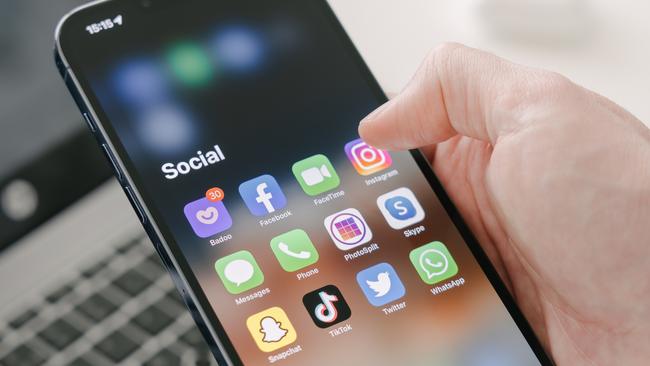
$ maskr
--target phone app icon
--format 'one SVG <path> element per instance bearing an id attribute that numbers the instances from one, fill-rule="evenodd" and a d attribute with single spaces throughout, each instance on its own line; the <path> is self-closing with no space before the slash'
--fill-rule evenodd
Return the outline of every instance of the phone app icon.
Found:
<path id="1" fill-rule="evenodd" d="M 411 190 L 405 187 L 402 187 L 382 195 L 377 198 L 377 204 L 384 217 L 391 228 L 396 229 L 401 229 L 419 222 L 423 220 L 425 216 L 424 210 Z"/>
<path id="2" fill-rule="evenodd" d="M 430 285 L 437 283 L 454 276 L 458 273 L 458 267 L 455 261 L 446 247 L 442 242 L 434 241 L 412 250 L 409 255 L 410 260 L 421 278 L 424 282 Z"/>
<path id="3" fill-rule="evenodd" d="M 232 219 L 222 201 L 216 202 L 212 202 L 205 198 L 201 198 L 185 205 L 184 209 L 184 213 L 195 234 L 202 238 L 206 238 L 228 229 L 232 226 Z"/>
<path id="4" fill-rule="evenodd" d="M 267 174 L 249 180 L 240 184 L 239 188 L 239 192 L 246 205 L 251 213 L 256 216 L 264 216 L 274 212 L 285 207 L 287 202 L 284 194 L 274 177 Z"/>
<path id="5" fill-rule="evenodd" d="M 295 229 L 273 238 L 270 243 L 271 248 L 280 264 L 283 269 L 288 272 L 293 272 L 306 267 L 318 261 L 319 255 L 315 247 L 306 232 L 300 229 Z"/>
<path id="6" fill-rule="evenodd" d="M 369 175 L 387 168 L 392 164 L 392 159 L 389 153 L 385 150 L 378 149 L 367 144 L 361 139 L 356 139 L 346 144 L 345 149 L 346 155 L 360 175 Z"/>
<path id="7" fill-rule="evenodd" d="M 303 296 L 303 303 L 307 311 L 314 322 L 319 328 L 326 328 L 346 320 L 351 317 L 351 311 L 340 290 L 335 285 L 328 285 L 308 293 Z"/>
<path id="8" fill-rule="evenodd" d="M 372 239 L 372 233 L 369 227 L 360 212 L 352 207 L 347 209 L 340 211 L 329 216 L 324 220 L 324 224 L 330 236 L 337 247 L 341 250 L 348 250 L 366 243 Z"/>
<path id="9" fill-rule="evenodd" d="M 325 155 L 318 154 L 297 162 L 292 166 L 292 171 L 306 195 L 314 196 L 335 188 L 339 186 L 340 180 L 337 174 L 329 160 Z"/>
<path id="10" fill-rule="evenodd" d="M 295 342 L 297 338 L 297 334 L 294 328 L 284 310 L 279 307 L 272 307 L 255 314 L 249 317 L 246 322 L 247 327 L 251 335 L 259 349 L 264 352 L 271 352 Z"/>
<path id="11" fill-rule="evenodd" d="M 260 285 L 264 282 L 264 275 L 252 254 L 249 251 L 243 250 L 221 258 L 215 262 L 215 270 L 222 281 L 227 291 L 232 294 L 238 294 L 256 287 Z"/>
<path id="12" fill-rule="evenodd" d="M 358 284 L 369 302 L 374 306 L 378 307 L 394 301 L 405 295 L 405 288 L 393 267 L 387 263 L 380 263 L 357 273 L 356 278 Z"/>

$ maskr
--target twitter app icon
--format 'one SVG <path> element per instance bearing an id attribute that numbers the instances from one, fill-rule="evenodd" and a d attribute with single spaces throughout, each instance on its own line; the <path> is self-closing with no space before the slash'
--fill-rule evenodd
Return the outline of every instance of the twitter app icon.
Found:
<path id="1" fill-rule="evenodd" d="M 394 269 L 390 264 L 384 262 L 365 269 L 357 273 L 356 278 L 359 285 L 370 303 L 374 306 L 378 307 L 397 300 L 405 295 L 405 288 L 403 284 Z"/>

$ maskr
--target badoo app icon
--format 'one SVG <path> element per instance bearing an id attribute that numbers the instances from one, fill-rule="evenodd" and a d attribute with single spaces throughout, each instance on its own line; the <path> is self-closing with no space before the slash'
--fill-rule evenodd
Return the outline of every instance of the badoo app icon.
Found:
<path id="1" fill-rule="evenodd" d="M 239 188 L 239 192 L 246 205 L 251 213 L 256 216 L 264 216 L 282 208 L 286 206 L 286 198 L 275 178 L 267 174 L 249 180 L 240 184 Z"/>
<path id="2" fill-rule="evenodd" d="M 184 208 L 184 213 L 195 234 L 202 238 L 206 238 L 228 229 L 232 226 L 232 220 L 222 201 L 213 202 L 204 197 L 186 204 Z"/>
<path id="3" fill-rule="evenodd" d="M 377 205 L 388 223 L 393 229 L 401 229 L 419 222 L 423 220 L 425 216 L 424 211 L 420 204 L 411 190 L 405 187 L 403 187 L 382 195 L 377 200 Z"/>

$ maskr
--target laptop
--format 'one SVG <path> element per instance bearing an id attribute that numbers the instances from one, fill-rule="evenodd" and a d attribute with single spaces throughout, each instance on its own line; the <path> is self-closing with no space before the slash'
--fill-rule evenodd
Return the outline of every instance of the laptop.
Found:
<path id="1" fill-rule="evenodd" d="M 0 365 L 179 365 L 216 364 L 207 346 L 122 192 L 55 70 L 51 53 L 53 29 L 61 16 L 84 1 L 60 0 L 49 2 L 30 0 L 5 1 L 0 16 L 0 50 L 0 195 Z"/>

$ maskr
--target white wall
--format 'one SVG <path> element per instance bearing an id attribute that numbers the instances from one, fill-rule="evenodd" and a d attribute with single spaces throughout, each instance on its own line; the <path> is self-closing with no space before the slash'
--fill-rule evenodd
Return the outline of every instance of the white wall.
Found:
<path id="1" fill-rule="evenodd" d="M 428 50 L 443 41 L 455 41 L 491 51 L 517 62 L 561 72 L 573 80 L 610 98 L 626 108 L 650 126 L 650 2 L 642 0 L 380 0 L 329 0 L 384 89 L 397 92 L 408 80 Z"/>

